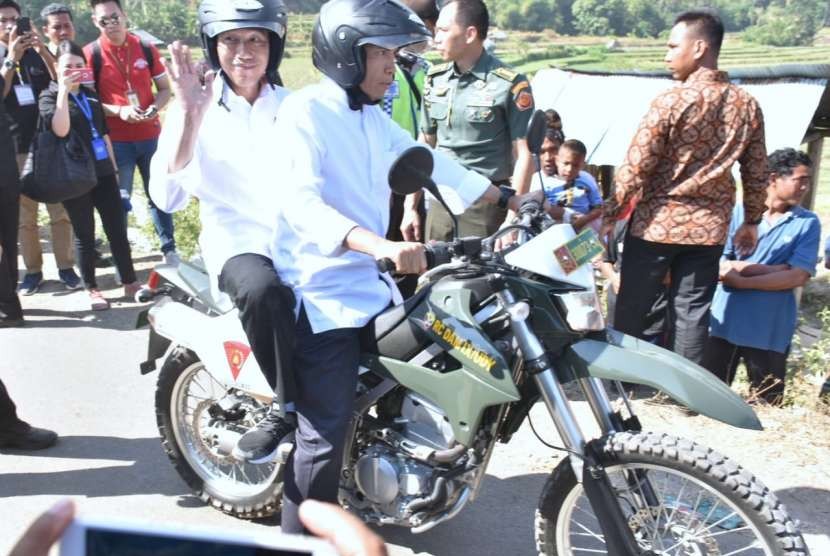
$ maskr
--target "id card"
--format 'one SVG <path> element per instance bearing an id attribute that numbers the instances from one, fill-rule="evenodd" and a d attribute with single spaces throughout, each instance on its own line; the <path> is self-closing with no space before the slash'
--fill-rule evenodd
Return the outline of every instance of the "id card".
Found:
<path id="1" fill-rule="evenodd" d="M 19 106 L 27 106 L 32 105 L 36 103 L 34 92 L 31 85 L 25 84 L 20 85 L 15 85 L 14 88 L 16 98 Z"/>
<path id="2" fill-rule="evenodd" d="M 138 94 L 134 91 L 130 90 L 126 92 L 126 96 L 131 106 L 138 109 L 140 108 L 140 102 Z"/>
<path id="3" fill-rule="evenodd" d="M 109 155 L 106 143 L 104 139 L 99 137 L 92 140 L 92 146 L 96 161 L 100 161 L 108 159 Z"/>

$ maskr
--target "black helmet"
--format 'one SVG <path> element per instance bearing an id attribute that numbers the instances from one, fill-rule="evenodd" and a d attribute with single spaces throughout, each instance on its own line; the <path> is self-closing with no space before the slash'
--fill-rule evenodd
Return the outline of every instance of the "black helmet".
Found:
<path id="1" fill-rule="evenodd" d="M 424 24 L 413 11 L 395 0 L 330 0 L 322 6 L 312 31 L 312 59 L 315 67 L 346 89 L 360 85 L 365 75 L 365 59 L 361 52 L 363 45 L 370 44 L 389 49 L 396 49 L 409 45 L 427 41 L 431 35 Z"/>
<path id="2" fill-rule="evenodd" d="M 217 51 L 216 37 L 223 32 L 238 29 L 257 28 L 269 31 L 270 43 L 269 61 L 266 72 L 270 81 L 275 83 L 278 68 L 283 55 L 287 21 L 286 7 L 283 0 L 203 0 L 198 9 L 198 21 L 202 44 L 206 56 L 214 70 L 219 70 L 220 66 Z"/>

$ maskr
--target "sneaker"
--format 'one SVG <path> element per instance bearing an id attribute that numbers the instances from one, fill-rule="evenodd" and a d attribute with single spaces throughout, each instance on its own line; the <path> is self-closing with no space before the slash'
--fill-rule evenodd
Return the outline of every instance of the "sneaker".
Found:
<path id="1" fill-rule="evenodd" d="M 35 294 L 39 289 L 43 281 L 43 275 L 41 271 L 36 273 L 30 273 L 25 275 L 19 287 L 21 294 L 25 296 L 29 296 Z"/>
<path id="2" fill-rule="evenodd" d="M 264 463 L 273 460 L 277 454 L 281 440 L 292 432 L 296 426 L 293 417 L 282 417 L 277 410 L 273 410 L 253 428 L 241 436 L 233 450 L 232 455 L 238 460 L 254 464 Z"/>
<path id="3" fill-rule="evenodd" d="M 33 427 L 24 422 L 21 422 L 10 430 L 0 431 L 0 448 L 8 448 L 20 450 L 38 450 L 48 448 L 54 445 L 57 441 L 58 436 L 54 431 Z"/>
<path id="4" fill-rule="evenodd" d="M 142 285 L 137 281 L 133 281 L 135 282 L 125 284 L 123 285 L 124 289 L 124 297 L 131 298 L 129 299 L 134 299 L 135 295 L 141 290 Z"/>
<path id="5" fill-rule="evenodd" d="M 100 291 L 95 289 L 89 291 L 90 302 L 91 306 L 91 310 L 95 311 L 106 310 L 110 307 L 109 303 Z"/>
<path id="6" fill-rule="evenodd" d="M 163 254 L 164 264 L 178 267 L 181 263 L 181 259 L 178 253 L 174 250 L 168 252 Z"/>
<path id="7" fill-rule="evenodd" d="M 65 269 L 60 269 L 58 273 L 60 281 L 63 283 L 67 290 L 76 290 L 81 287 L 80 278 L 72 267 Z"/>

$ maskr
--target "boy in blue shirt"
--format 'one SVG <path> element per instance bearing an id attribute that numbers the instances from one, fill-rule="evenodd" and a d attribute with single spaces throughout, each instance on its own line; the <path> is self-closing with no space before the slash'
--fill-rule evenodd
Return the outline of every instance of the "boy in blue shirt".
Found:
<path id="1" fill-rule="evenodd" d="M 821 233 L 819 220 L 815 214 L 801 207 L 800 202 L 810 185 L 811 160 L 805 153 L 790 149 L 781 149 L 769 155 L 769 185 L 767 191 L 766 210 L 758 227 L 758 243 L 754 253 L 740 258 L 733 244 L 733 235 L 743 221 L 743 211 L 740 205 L 736 206 L 721 264 L 719 284 L 712 303 L 710 336 L 703 365 L 728 384 L 732 383 L 739 360 L 745 360 L 751 385 L 769 403 L 780 403 L 783 396 L 787 357 L 797 321 L 797 308 L 794 289 L 803 285 L 815 274 Z"/>
<path id="2" fill-rule="evenodd" d="M 547 136 L 540 152 L 543 174 L 543 182 L 545 194 L 551 206 L 550 212 L 554 217 L 572 225 L 577 232 L 587 225 L 598 223 L 598 219 L 601 214 L 602 200 L 597 183 L 589 173 L 583 170 L 587 153 L 586 147 L 580 140 L 570 139 L 557 145 L 555 140 Z M 538 176 L 533 178 L 538 184 Z"/>

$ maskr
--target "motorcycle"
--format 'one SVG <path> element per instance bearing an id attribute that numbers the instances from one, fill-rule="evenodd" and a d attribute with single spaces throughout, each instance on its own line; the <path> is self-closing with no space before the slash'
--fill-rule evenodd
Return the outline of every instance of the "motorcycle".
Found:
<path id="1" fill-rule="evenodd" d="M 421 278 L 415 295 L 378 315 L 363 330 L 359 379 L 342 468 L 339 499 L 342 505 L 368 523 L 404 526 L 420 534 L 454 517 L 479 494 L 496 443 L 508 443 L 538 401 L 548 408 L 566 455 L 547 478 L 534 517 L 538 553 L 565 556 L 587 553 L 618 555 L 808 555 L 801 533 L 773 493 L 739 464 L 697 443 L 663 433 L 644 431 L 620 383 L 639 383 L 661 391 L 693 411 L 734 426 L 758 430 L 762 426 L 751 407 L 708 371 L 665 349 L 604 327 L 590 260 L 602 249 L 591 230 L 576 235 L 571 225 L 554 223 L 536 202 L 521 208 L 519 221 L 488 238 L 462 238 L 426 246 L 429 269 Z M 293 445 L 284 442 L 273 461 L 255 465 L 235 460 L 230 453 L 237 439 L 268 413 L 274 395 L 259 370 L 233 307 L 211 296 L 207 274 L 185 262 L 178 268 L 157 266 L 144 297 L 157 299 L 145 317 L 150 326 L 149 356 L 140 369 L 149 374 L 162 359 L 156 394 L 156 418 L 164 447 L 178 473 L 203 500 L 232 515 L 248 518 L 269 516 L 279 510 L 282 472 Z M 414 147 L 398 158 L 390 172 L 390 186 L 401 195 L 426 188 L 448 210 L 440 190 L 431 180 L 432 156 L 426 148 Z M 573 392 L 585 399 L 602 434 L 592 439 L 585 434 L 574 412 Z M 509 232 L 518 234 L 517 247 L 497 252 L 498 239 Z M 378 261 L 380 271 L 391 270 L 389 261 Z M 542 143 L 537 130 L 529 144 Z"/>

